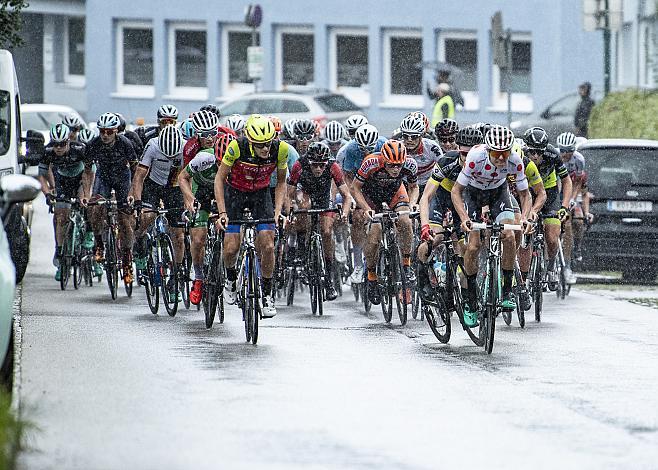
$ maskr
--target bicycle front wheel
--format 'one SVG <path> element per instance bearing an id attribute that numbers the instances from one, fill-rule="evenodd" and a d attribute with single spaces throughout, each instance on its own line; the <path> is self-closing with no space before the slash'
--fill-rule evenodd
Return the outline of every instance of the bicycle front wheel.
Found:
<path id="1" fill-rule="evenodd" d="M 159 244 L 161 261 L 161 292 L 164 305 L 168 314 L 173 317 L 177 312 L 179 298 L 178 300 L 177 268 L 174 256 L 173 246 L 169 235 L 164 234 L 160 236 Z"/>
<path id="2" fill-rule="evenodd" d="M 192 267 L 191 248 L 191 244 L 189 236 L 185 236 L 184 241 L 184 255 L 182 265 L 182 269 L 179 274 L 180 282 L 180 289 L 182 296 L 183 303 L 186 309 L 190 309 L 190 305 L 191 305 L 189 297 L 191 287 L 190 284 L 190 275 Z"/>
<path id="3" fill-rule="evenodd" d="M 144 278 L 144 286 L 148 304 L 150 309 L 153 314 L 157 314 L 159 307 L 159 289 L 156 277 L 159 279 L 158 265 L 157 261 L 154 257 L 154 251 L 149 242 L 149 253 L 147 259 L 147 263 L 146 272 Z"/>
<path id="4" fill-rule="evenodd" d="M 407 321 L 408 300 L 410 299 L 410 289 L 407 285 L 400 254 L 398 250 L 394 249 L 392 253 L 393 258 L 392 263 L 395 283 L 390 285 L 394 286 L 393 292 L 394 291 L 399 319 L 402 326 L 406 325 Z"/>
<path id="5" fill-rule="evenodd" d="M 434 290 L 432 300 L 423 304 L 424 316 L 434 335 L 440 342 L 445 344 L 449 341 L 451 334 L 451 326 L 450 315 L 448 311 L 442 295 Z"/>
<path id="6" fill-rule="evenodd" d="M 117 291 L 119 272 L 118 263 L 117 240 L 113 229 L 110 228 L 107 233 L 106 254 L 105 253 L 106 259 L 105 263 L 107 274 L 107 280 L 112 299 L 116 301 L 117 295 Z"/>
<path id="7" fill-rule="evenodd" d="M 484 304 L 484 314 L 482 320 L 484 322 L 485 336 L 485 341 L 484 348 L 487 354 L 491 354 L 493 349 L 495 332 L 495 322 L 498 309 L 498 304 L 500 300 L 501 282 L 499 270 L 495 264 L 489 268 L 488 277 L 485 282 L 486 300 Z"/>
<path id="8" fill-rule="evenodd" d="M 211 328 L 213 324 L 218 308 L 220 309 L 220 322 L 223 321 L 223 281 L 222 277 L 223 267 L 223 245 L 221 239 L 217 239 L 212 246 L 212 252 L 204 287 L 204 294 L 206 298 L 204 302 L 205 324 L 207 328 Z"/>
<path id="9" fill-rule="evenodd" d="M 378 287 L 380 290 L 380 302 L 385 322 L 390 323 L 392 319 L 393 293 L 393 289 L 391 289 L 389 285 L 392 281 L 390 261 L 388 253 L 381 249 L 380 248 L 378 276 Z"/>

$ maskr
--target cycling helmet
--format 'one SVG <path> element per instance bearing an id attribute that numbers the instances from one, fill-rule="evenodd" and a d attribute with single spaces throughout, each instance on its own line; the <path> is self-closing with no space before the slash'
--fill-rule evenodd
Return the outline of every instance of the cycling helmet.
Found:
<path id="1" fill-rule="evenodd" d="M 447 118 L 445 118 L 437 123 L 435 127 L 435 132 L 438 137 L 447 137 L 455 135 L 459 131 L 459 126 L 455 120 Z"/>
<path id="2" fill-rule="evenodd" d="M 253 143 L 263 143 L 272 141 L 276 136 L 276 131 L 272 122 L 268 119 L 259 115 L 257 116 L 252 116 L 247 122 L 245 129 L 245 134 L 249 141 Z"/>
<path id="3" fill-rule="evenodd" d="M 282 132 L 282 137 L 287 140 L 294 140 L 295 138 L 294 127 L 298 120 L 297 118 L 292 118 L 285 121 Z"/>
<path id="4" fill-rule="evenodd" d="M 184 143 L 182 132 L 176 127 L 172 125 L 168 125 L 159 133 L 158 140 L 159 149 L 166 157 L 172 158 L 178 155 L 182 151 Z"/>
<path id="5" fill-rule="evenodd" d="M 482 143 L 484 139 L 482 134 L 479 129 L 472 127 L 466 127 L 461 129 L 457 132 L 456 139 L 456 143 L 461 146 L 466 146 L 471 147 Z"/>
<path id="6" fill-rule="evenodd" d="M 386 163 L 395 164 L 403 164 L 406 159 L 406 148 L 402 142 L 395 140 L 390 139 L 386 141 L 383 145 L 381 149 L 381 153 Z"/>
<path id="7" fill-rule="evenodd" d="M 344 126 L 339 122 L 334 120 L 327 123 L 323 131 L 325 139 L 331 143 L 336 143 L 341 141 L 344 137 L 346 132 Z"/>
<path id="8" fill-rule="evenodd" d="M 492 125 L 490 129 L 485 136 L 484 141 L 489 150 L 498 151 L 506 151 L 511 149 L 515 141 L 513 132 L 507 127 L 499 125 Z"/>
<path id="9" fill-rule="evenodd" d="M 69 127 L 65 124 L 57 124 L 51 127 L 50 134 L 50 140 L 53 142 L 64 142 L 68 141 L 71 132 Z"/>
<path id="10" fill-rule="evenodd" d="M 376 127 L 370 124 L 366 124 L 359 127 L 356 131 L 354 139 L 361 148 L 370 148 L 374 147 L 379 137 L 379 133 Z"/>
<path id="11" fill-rule="evenodd" d="M 367 118 L 360 114 L 354 114 L 349 116 L 345 122 L 346 130 L 350 133 L 354 132 L 361 126 L 369 123 Z"/>
<path id="12" fill-rule="evenodd" d="M 83 142 L 81 143 L 87 144 L 93 140 L 96 136 L 95 132 L 89 129 L 85 128 L 81 129 L 78 135 L 78 141 Z"/>
<path id="13" fill-rule="evenodd" d="M 167 105 L 167 104 L 160 107 L 157 112 L 157 116 L 158 120 L 163 119 L 178 119 L 178 112 L 177 108 L 173 105 Z"/>
<path id="14" fill-rule="evenodd" d="M 309 161 L 314 162 L 327 162 L 331 155 L 331 151 L 328 145 L 323 142 L 314 142 L 310 144 L 307 153 L 307 157 Z"/>
<path id="15" fill-rule="evenodd" d="M 79 117 L 74 114 L 67 114 L 62 120 L 62 124 L 66 125 L 71 131 L 81 130 L 84 126 L 84 124 Z"/>
<path id="16" fill-rule="evenodd" d="M 408 134 L 422 135 L 425 131 L 425 124 L 422 118 L 415 113 L 410 113 L 403 119 L 400 125 L 399 129 L 401 133 Z"/>
<path id="17" fill-rule="evenodd" d="M 483 136 L 487 136 L 486 135 L 491 128 L 491 124 L 482 122 L 481 122 L 476 123 L 471 126 L 477 129 L 481 132 Z"/>
<path id="18" fill-rule="evenodd" d="M 194 126 L 192 120 L 193 119 L 187 118 L 179 124 L 179 127 L 185 139 L 191 139 L 195 134 Z"/>
<path id="19" fill-rule="evenodd" d="M 231 114 L 226 120 L 226 126 L 234 131 L 238 133 L 244 130 L 245 124 L 245 120 L 241 115 L 237 114 Z"/>
<path id="20" fill-rule="evenodd" d="M 564 132 L 557 137 L 557 144 L 561 152 L 571 152 L 575 151 L 576 147 L 576 137 L 573 133 L 569 132 Z"/>
<path id="21" fill-rule="evenodd" d="M 425 127 L 425 131 L 426 133 L 429 131 L 430 127 L 430 121 L 426 114 L 420 111 L 416 111 L 409 114 L 421 119 L 423 122 Z"/>
<path id="22" fill-rule="evenodd" d="M 275 130 L 277 133 L 277 134 L 281 132 L 282 126 L 282 124 L 281 119 L 275 116 L 268 116 L 268 118 L 272 123 L 274 126 Z"/>
<path id="23" fill-rule="evenodd" d="M 117 117 L 115 113 L 108 113 L 110 112 L 102 114 L 98 119 L 97 124 L 98 129 L 109 129 L 118 128 L 120 124 L 119 118 Z"/>
<path id="24" fill-rule="evenodd" d="M 219 121 L 218 117 L 210 111 L 204 110 L 203 111 L 199 111 L 192 114 L 192 122 L 195 132 L 204 131 L 209 131 L 217 128 Z"/>
<path id="25" fill-rule="evenodd" d="M 308 119 L 302 119 L 295 123 L 294 128 L 294 134 L 297 139 L 302 139 L 309 140 L 315 136 L 316 128 L 315 124 L 312 120 Z"/>
<path id="26" fill-rule="evenodd" d="M 214 114 L 219 118 L 221 117 L 221 114 L 218 107 L 216 105 L 212 104 L 206 104 L 200 108 L 200 111 L 208 111 Z"/>
<path id="27" fill-rule="evenodd" d="M 547 146 L 549 142 L 548 136 L 546 132 L 543 128 L 539 127 L 533 127 L 526 130 L 523 136 L 523 140 L 527 145 L 529 149 L 537 149 L 544 150 Z"/>
<path id="28" fill-rule="evenodd" d="M 223 133 L 218 136 L 216 143 L 216 149 L 215 154 L 217 158 L 218 164 L 222 159 L 226 152 L 229 145 L 236 138 L 231 134 L 227 133 Z"/>

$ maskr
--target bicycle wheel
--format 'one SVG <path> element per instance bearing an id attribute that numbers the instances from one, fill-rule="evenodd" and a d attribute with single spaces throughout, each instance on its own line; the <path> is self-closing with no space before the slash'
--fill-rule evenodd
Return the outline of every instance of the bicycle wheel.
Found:
<path id="1" fill-rule="evenodd" d="M 173 317 L 177 312 L 178 303 L 177 280 L 177 267 L 174 256 L 173 245 L 168 234 L 161 234 L 159 246 L 161 253 L 161 292 L 164 305 L 168 314 Z"/>
<path id="2" fill-rule="evenodd" d="M 511 325 L 512 317 L 512 311 L 503 310 L 502 312 L 502 316 L 504 321 L 507 326 L 509 326 Z"/>
<path id="3" fill-rule="evenodd" d="M 93 265 L 92 258 L 93 254 L 89 250 L 85 249 L 82 254 L 81 263 L 81 268 L 83 275 L 84 282 L 86 286 L 93 286 Z"/>
<path id="4" fill-rule="evenodd" d="M 361 293 L 362 290 L 359 283 L 352 283 L 351 286 L 352 294 L 353 292 L 355 302 L 359 302 L 360 301 Z"/>
<path id="5" fill-rule="evenodd" d="M 484 348 L 488 355 L 492 353 L 495 333 L 495 321 L 498 309 L 498 304 L 500 300 L 500 273 L 495 262 L 489 269 L 487 280 L 485 280 L 486 302 L 484 305 L 484 314 L 482 320 L 485 324 L 485 341 Z"/>
<path id="6" fill-rule="evenodd" d="M 453 297 L 453 303 L 455 311 L 462 327 L 474 344 L 480 347 L 484 346 L 484 338 L 482 334 L 480 334 L 481 328 L 479 325 L 472 328 L 466 325 L 464 318 L 464 313 L 463 306 L 464 302 L 461 290 L 461 286 L 457 275 L 455 266 L 451 262 L 447 272 L 447 278 L 446 282 L 450 289 Z"/>
<path id="7" fill-rule="evenodd" d="M 223 242 L 218 238 L 213 244 L 212 249 L 211 260 L 208 268 L 208 272 L 204 282 L 204 295 L 206 298 L 204 302 L 205 324 L 207 328 L 211 328 L 215 318 L 218 307 L 220 308 L 220 321 L 223 321 L 223 281 L 222 277 L 223 265 Z"/>
<path id="8" fill-rule="evenodd" d="M 541 322 L 541 316 L 543 305 L 543 279 L 544 275 L 543 264 L 543 253 L 541 250 L 533 259 L 533 264 L 531 267 L 531 275 L 532 273 L 531 281 L 533 292 L 532 300 L 534 305 L 535 319 L 536 322 Z"/>
<path id="9" fill-rule="evenodd" d="M 125 282 L 125 279 L 124 281 L 124 287 L 126 294 L 126 296 L 130 298 L 131 297 L 133 292 L 134 282 L 132 281 L 128 283 Z M 123 273 L 123 267 L 122 269 L 122 275 Z"/>
<path id="10" fill-rule="evenodd" d="M 159 293 L 158 282 L 159 278 L 158 265 L 157 261 L 154 257 L 154 250 L 149 241 L 149 252 L 147 260 L 146 274 L 144 278 L 144 287 L 149 307 L 153 314 L 157 314 L 159 307 Z"/>
<path id="11" fill-rule="evenodd" d="M 292 306 L 294 301 L 295 289 L 296 285 L 297 269 L 294 267 L 290 267 L 286 269 L 287 273 L 286 278 L 286 302 L 287 306 Z"/>
<path id="12" fill-rule="evenodd" d="M 412 318 L 417 321 L 420 312 L 422 317 L 421 308 L 422 310 L 422 303 L 419 291 L 417 287 L 412 289 Z M 422 269 L 421 263 L 416 263 L 414 269 L 416 273 L 416 279 L 419 279 L 420 275 L 419 274 L 419 270 Z"/>
<path id="13" fill-rule="evenodd" d="M 392 281 L 391 268 L 388 254 L 385 250 L 380 249 L 378 268 L 378 286 L 380 290 L 380 302 L 385 322 L 390 323 L 392 319 L 393 295 L 392 289 L 389 286 Z"/>
<path id="14" fill-rule="evenodd" d="M 427 322 L 436 338 L 442 343 L 446 344 L 449 340 L 451 335 L 451 326 L 450 315 L 448 311 L 442 295 L 434 291 L 431 301 L 423 303 L 424 315 Z"/>
<path id="15" fill-rule="evenodd" d="M 398 249 L 394 249 L 392 252 L 393 259 L 392 264 L 394 276 L 392 286 L 394 286 L 393 292 L 395 296 L 397 310 L 401 325 L 406 325 L 407 319 L 408 302 L 407 301 L 410 293 L 405 278 L 400 254 Z"/>
<path id="16" fill-rule="evenodd" d="M 107 276 L 108 287 L 110 290 L 111 296 L 114 301 L 117 297 L 117 290 L 119 273 L 118 264 L 118 257 L 116 241 L 114 230 L 110 228 L 107 233 L 106 241 L 105 265 Z"/>
<path id="17" fill-rule="evenodd" d="M 184 252 L 182 264 L 182 269 L 179 274 L 180 282 L 180 287 L 183 303 L 186 309 L 190 309 L 191 304 L 189 298 L 191 286 L 191 280 L 190 275 L 192 267 L 191 248 L 190 236 L 184 236 Z"/>

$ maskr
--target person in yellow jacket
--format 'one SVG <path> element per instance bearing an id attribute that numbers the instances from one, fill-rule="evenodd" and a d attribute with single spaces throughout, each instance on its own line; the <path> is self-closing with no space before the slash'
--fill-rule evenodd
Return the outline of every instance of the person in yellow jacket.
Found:
<path id="1" fill-rule="evenodd" d="M 431 123 L 431 127 L 434 128 L 436 124 L 445 118 L 454 119 L 455 113 L 455 105 L 453 99 L 450 94 L 450 86 L 446 83 L 440 83 L 437 88 L 438 98 L 436 103 L 433 109 Z"/>

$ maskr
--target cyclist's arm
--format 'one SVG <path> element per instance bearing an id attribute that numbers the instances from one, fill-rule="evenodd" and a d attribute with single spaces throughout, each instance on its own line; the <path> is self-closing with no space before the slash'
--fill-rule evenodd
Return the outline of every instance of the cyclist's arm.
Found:
<path id="1" fill-rule="evenodd" d="M 193 204 L 195 197 L 192 190 L 192 185 L 193 175 L 186 170 L 180 172 L 177 178 L 177 181 L 183 197 L 185 206 L 188 209 L 193 206 Z"/>
<path id="2" fill-rule="evenodd" d="M 352 196 L 349 188 L 346 183 L 341 184 L 343 185 L 338 186 L 338 190 L 343 198 L 343 213 L 347 213 L 351 210 L 352 206 L 351 200 Z"/>
<path id="3" fill-rule="evenodd" d="M 149 171 L 149 167 L 144 166 L 140 164 L 137 168 L 134 175 L 129 197 L 132 196 L 136 200 L 142 200 L 143 184 L 145 179 Z"/>
<path id="4" fill-rule="evenodd" d="M 357 179 L 355 179 L 352 186 L 352 195 L 356 201 L 357 207 L 361 208 L 366 211 L 370 210 L 370 207 L 365 197 L 362 192 L 363 182 Z"/>
<path id="5" fill-rule="evenodd" d="M 528 220 L 530 212 L 532 208 L 532 198 L 530 192 L 528 188 L 522 189 L 517 189 L 517 193 L 519 197 L 519 202 L 521 210 L 522 216 L 522 220 Z"/>
<path id="6" fill-rule="evenodd" d="M 470 219 L 466 211 L 464 206 L 463 191 L 465 187 L 458 181 L 453 185 L 451 192 L 451 198 L 456 211 L 462 223 Z"/>
<path id="7" fill-rule="evenodd" d="M 228 166 L 223 160 L 219 167 L 218 171 L 215 177 L 214 188 L 216 204 L 217 206 L 219 215 L 226 214 L 226 210 L 224 194 L 224 187 L 226 179 L 229 175 L 231 171 L 231 166 Z"/>
<path id="8" fill-rule="evenodd" d="M 411 204 L 411 206 L 417 205 L 419 197 L 419 188 L 417 183 L 415 182 L 411 182 L 413 183 L 409 183 L 409 197 Z"/>
<path id="9" fill-rule="evenodd" d="M 567 173 L 567 175 L 561 178 L 562 186 L 563 197 L 562 206 L 568 208 L 572 195 L 572 182 L 570 177 Z"/>
<path id="10" fill-rule="evenodd" d="M 287 192 L 286 190 L 287 186 L 286 181 L 287 171 L 287 167 L 285 168 L 277 168 L 277 183 L 275 191 L 274 211 L 275 219 L 278 219 L 278 215 L 282 214 L 283 206 L 287 199 Z"/>
<path id="11" fill-rule="evenodd" d="M 545 202 L 547 197 L 545 189 L 542 181 L 532 186 L 535 196 L 533 201 L 532 210 L 533 212 L 538 213 L 540 212 Z"/>
<path id="12" fill-rule="evenodd" d="M 430 202 L 435 195 L 439 187 L 434 181 L 433 179 L 430 179 L 425 187 L 423 194 L 421 196 L 419 204 L 420 208 L 419 207 L 420 214 L 421 226 L 429 224 L 429 212 Z"/>

